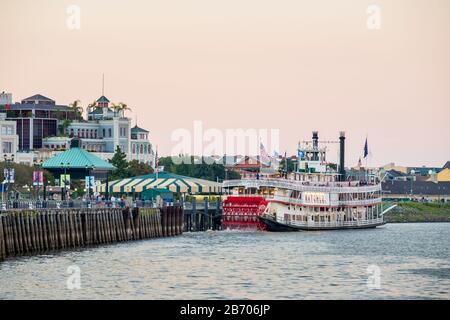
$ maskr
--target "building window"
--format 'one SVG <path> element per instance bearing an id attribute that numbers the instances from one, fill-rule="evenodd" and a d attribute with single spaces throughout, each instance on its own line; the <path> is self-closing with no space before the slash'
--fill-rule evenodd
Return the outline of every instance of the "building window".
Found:
<path id="1" fill-rule="evenodd" d="M 144 153 L 143 150 L 143 146 L 141 143 L 140 148 L 140 153 L 143 154 Z"/>
<path id="2" fill-rule="evenodd" d="M 3 142 L 2 145 L 2 150 L 4 154 L 6 153 L 10 153 L 14 152 L 11 150 L 13 150 L 12 146 L 12 142 Z"/>
<path id="3" fill-rule="evenodd" d="M 103 133 L 103 137 L 106 137 L 106 131 L 103 127 L 103 131 L 102 129 Z"/>
<path id="4" fill-rule="evenodd" d="M 112 137 L 112 129 L 110 128 L 108 129 L 109 137 Z"/>
<path id="5" fill-rule="evenodd" d="M 132 146 L 132 153 L 135 154 L 136 152 L 136 146 L 134 143 Z"/>

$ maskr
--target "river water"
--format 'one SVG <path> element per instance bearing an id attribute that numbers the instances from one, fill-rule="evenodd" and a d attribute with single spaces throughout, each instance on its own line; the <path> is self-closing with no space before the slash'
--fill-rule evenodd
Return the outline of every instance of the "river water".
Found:
<path id="1" fill-rule="evenodd" d="M 378 229 L 317 232 L 276 233 L 249 231 L 219 231 L 187 233 L 179 237 L 130 242 L 40 256 L 16 258 L 0 263 L 0 299 L 450 299 L 450 223 L 423 223 L 419 224 L 389 224 Z M 80 288 L 68 289 L 68 284 L 78 283 L 73 279 L 79 279 Z M 71 276 L 67 269 L 81 272 Z"/>

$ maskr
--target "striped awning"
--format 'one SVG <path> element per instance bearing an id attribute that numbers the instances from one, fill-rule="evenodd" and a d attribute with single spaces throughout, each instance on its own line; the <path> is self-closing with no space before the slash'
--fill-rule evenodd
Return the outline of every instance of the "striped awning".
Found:
<path id="1" fill-rule="evenodd" d="M 212 181 L 173 174 L 165 172 L 160 172 L 158 175 L 154 174 L 116 180 L 109 183 L 109 193 L 140 193 L 146 190 L 155 189 L 165 189 L 175 193 L 188 193 L 192 194 L 201 193 L 222 193 L 222 184 Z M 97 192 L 104 193 L 106 192 L 106 184 L 103 184 L 96 187 Z"/>

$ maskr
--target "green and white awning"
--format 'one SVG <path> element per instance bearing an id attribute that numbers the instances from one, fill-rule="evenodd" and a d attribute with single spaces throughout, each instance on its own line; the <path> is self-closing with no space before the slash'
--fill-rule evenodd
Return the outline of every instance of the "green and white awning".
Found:
<path id="1" fill-rule="evenodd" d="M 109 183 L 109 193 L 140 193 L 146 190 L 153 189 L 165 189 L 175 193 L 188 193 L 192 194 L 199 193 L 222 193 L 222 184 L 212 181 L 173 174 L 165 172 L 161 172 L 156 175 L 155 173 L 147 175 L 128 178 L 113 181 Z M 97 187 L 97 192 L 106 193 L 106 184 L 103 184 Z"/>

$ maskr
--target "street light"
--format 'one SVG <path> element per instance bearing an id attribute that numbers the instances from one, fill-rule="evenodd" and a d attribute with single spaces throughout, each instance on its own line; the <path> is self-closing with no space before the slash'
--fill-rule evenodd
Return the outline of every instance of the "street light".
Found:
<path id="1" fill-rule="evenodd" d="M 36 181 L 37 185 L 37 194 L 36 196 L 38 202 L 39 200 L 40 184 L 40 179 L 38 175 L 38 181 Z M 39 169 L 38 172 L 42 170 L 42 168 L 43 160 L 41 159 L 36 161 L 36 167 Z M 44 182 L 43 180 L 42 182 Z M 45 191 L 44 192 L 45 194 Z"/>
<path id="2" fill-rule="evenodd" d="M 5 177 L 7 180 L 7 201 L 9 204 L 10 194 L 10 186 L 12 173 L 13 171 L 12 164 L 14 161 L 14 155 L 11 155 L 10 159 L 6 154 L 4 154 L 5 168 L 5 172 L 6 176 Z"/>
<path id="3" fill-rule="evenodd" d="M 91 166 L 86 165 L 85 168 L 86 166 L 87 177 L 86 182 L 86 186 L 88 198 L 89 200 L 91 196 L 91 178 L 92 170 L 96 167 L 93 165 L 89 165 Z"/>
<path id="4" fill-rule="evenodd" d="M 414 169 L 410 171 L 411 175 L 411 190 L 410 188 L 411 202 L 413 198 L 413 181 L 415 173 L 415 170 Z"/>
<path id="5" fill-rule="evenodd" d="M 70 162 L 65 163 L 61 162 L 61 165 L 64 169 L 64 179 L 60 179 L 62 180 L 60 181 L 64 180 L 64 187 L 61 186 L 62 198 L 62 200 L 66 200 L 67 184 L 66 176 L 67 174 L 67 167 L 70 166 Z"/>

